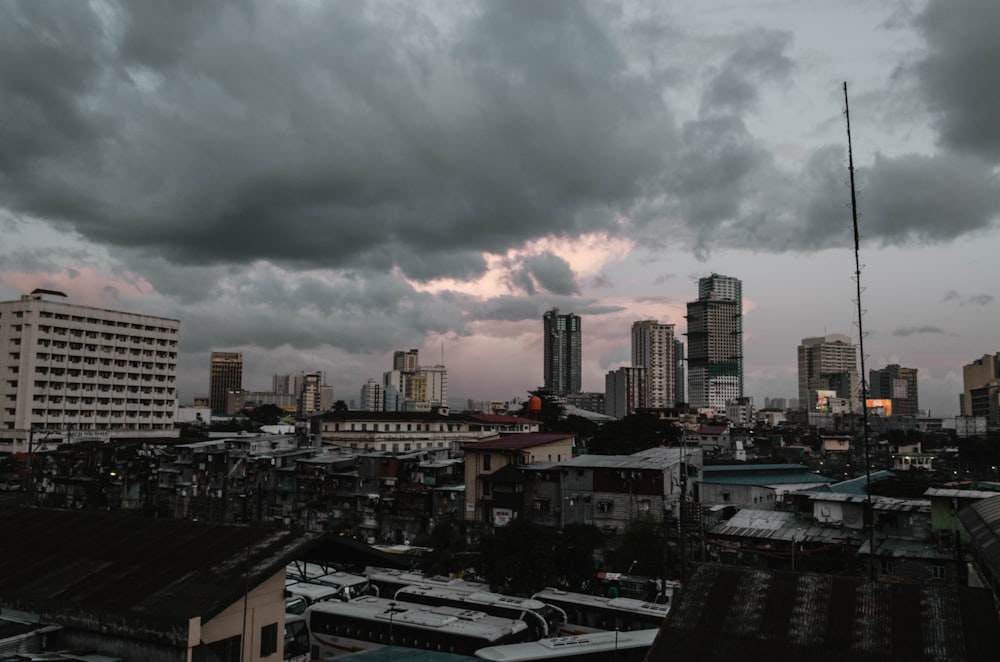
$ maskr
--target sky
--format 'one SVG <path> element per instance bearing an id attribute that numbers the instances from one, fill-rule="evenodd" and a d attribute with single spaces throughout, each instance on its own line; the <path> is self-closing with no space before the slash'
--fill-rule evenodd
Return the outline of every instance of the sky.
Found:
<path id="1" fill-rule="evenodd" d="M 542 313 L 553 307 L 582 316 L 584 390 L 603 391 L 605 372 L 628 364 L 631 322 L 654 318 L 685 331 L 685 303 L 697 297 L 697 279 L 714 272 L 743 279 L 745 393 L 755 398 L 796 396 L 796 348 L 802 338 L 840 332 L 859 340 L 844 88 L 847 83 L 861 242 L 862 321 L 866 369 L 897 363 L 919 369 L 920 407 L 940 416 L 956 415 L 963 365 L 997 350 L 1000 193 L 1000 4 L 993 0 L 876 0 L 532 2 L 297 0 L 69 2 L 0 2 L 0 301 L 40 288 L 63 290 L 70 302 L 165 316 L 182 321 L 178 378 L 181 403 L 207 391 L 210 351 L 243 351 L 245 388 L 267 391 L 272 374 L 321 369 L 340 400 L 357 399 L 362 383 L 390 368 L 393 350 L 419 348 L 422 363 L 448 366 L 450 397 L 481 400 L 523 398 L 542 382 Z"/>

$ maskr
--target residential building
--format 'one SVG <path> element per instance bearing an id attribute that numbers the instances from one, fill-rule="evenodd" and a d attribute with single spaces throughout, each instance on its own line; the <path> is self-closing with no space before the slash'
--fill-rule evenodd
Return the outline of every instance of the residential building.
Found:
<path id="1" fill-rule="evenodd" d="M 366 384 L 362 387 L 360 397 L 360 409 L 363 411 L 373 412 L 382 411 L 384 406 L 384 398 L 383 387 L 373 378 L 369 378 Z"/>
<path id="2" fill-rule="evenodd" d="M 606 410 L 606 394 L 603 392 L 583 392 L 575 394 L 569 394 L 565 397 L 567 406 L 576 408 L 582 410 L 600 414 L 604 414 Z"/>
<path id="3" fill-rule="evenodd" d="M 857 349 L 848 336 L 843 334 L 830 334 L 822 337 L 804 338 L 798 348 L 798 396 L 799 406 L 810 412 L 827 411 L 825 398 L 830 397 L 844 398 L 853 403 L 860 403 L 860 383 L 858 370 Z"/>
<path id="4" fill-rule="evenodd" d="M 301 385 L 298 394 L 298 416 L 304 417 L 316 412 L 329 410 L 332 406 L 334 399 L 334 387 L 323 383 L 323 373 L 303 373 L 301 380 Z"/>
<path id="5" fill-rule="evenodd" d="M 270 392 L 255 392 L 242 389 L 231 389 L 227 394 L 226 414 L 231 415 L 249 408 L 253 408 L 265 405 L 274 405 L 291 414 L 297 414 L 299 405 L 299 398 L 294 394 L 286 394 Z"/>
<path id="6" fill-rule="evenodd" d="M 962 416 L 985 417 L 989 426 L 1000 425 L 1000 353 L 993 355 L 986 355 L 963 367 L 963 375 Z"/>
<path id="7" fill-rule="evenodd" d="M 561 462 L 572 458 L 576 442 L 575 433 L 525 433 L 505 436 L 496 439 L 463 444 L 462 449 L 465 455 L 465 520 L 501 525 L 518 515 L 523 505 L 523 490 L 501 490 L 500 495 L 494 492 L 494 483 L 507 485 L 524 481 L 517 471 L 519 467 L 536 462 Z"/>
<path id="8" fill-rule="evenodd" d="M 563 395 L 582 392 L 582 341 L 581 318 L 573 314 L 560 314 L 556 307 L 544 313 L 543 319 L 544 388 L 557 395 Z"/>
<path id="9" fill-rule="evenodd" d="M 605 384 L 605 413 L 609 416 L 616 418 L 622 418 L 645 406 L 647 381 L 645 377 L 646 368 L 640 367 L 629 367 L 625 366 L 606 373 Z"/>
<path id="10" fill-rule="evenodd" d="M 210 382 L 209 391 L 210 405 L 213 415 L 223 415 L 227 414 L 226 405 L 227 396 L 230 390 L 242 389 L 243 358 L 241 352 L 218 352 L 212 351 L 210 359 Z"/>
<path id="11" fill-rule="evenodd" d="M 420 366 L 417 373 L 426 379 L 426 391 L 425 396 L 426 400 L 431 406 L 444 407 L 448 407 L 448 381 L 447 370 L 444 365 L 439 364 L 432 366 Z"/>
<path id="12" fill-rule="evenodd" d="M 472 431 L 468 421 L 430 412 L 328 411 L 309 417 L 311 435 L 320 437 L 323 443 L 357 451 L 404 452 L 430 450 L 458 451 L 461 443 L 497 437 L 497 433 L 489 430 Z"/>
<path id="13" fill-rule="evenodd" d="M 0 449 L 12 452 L 26 452 L 32 436 L 68 437 L 175 437 L 174 418 L 177 408 L 176 378 L 179 320 L 67 303 L 65 293 L 39 288 L 15 301 L 0 302 L 0 442 Z"/>
<path id="14" fill-rule="evenodd" d="M 663 323 L 655 320 L 634 321 L 631 332 L 631 353 L 632 367 L 644 367 L 646 384 L 645 390 L 646 400 L 642 407 L 660 409 L 673 407 L 676 403 L 675 380 L 676 361 L 674 353 L 676 349 L 674 333 L 675 325 Z"/>
<path id="15" fill-rule="evenodd" d="M 699 280 L 699 299 L 687 304 L 688 370 L 688 405 L 694 409 L 710 409 L 722 413 L 727 401 L 743 397 L 742 282 L 735 278 L 714 273 Z"/>
<path id="16" fill-rule="evenodd" d="M 393 359 L 393 369 L 405 373 L 416 373 L 419 368 L 419 349 L 411 349 L 409 350 L 398 350 L 394 352 Z"/>
<path id="17" fill-rule="evenodd" d="M 916 416 L 919 410 L 918 401 L 918 369 L 903 367 L 897 364 L 891 364 L 882 369 L 873 369 L 869 371 L 868 396 L 872 399 L 888 399 L 892 401 L 891 410 L 893 416 Z"/>

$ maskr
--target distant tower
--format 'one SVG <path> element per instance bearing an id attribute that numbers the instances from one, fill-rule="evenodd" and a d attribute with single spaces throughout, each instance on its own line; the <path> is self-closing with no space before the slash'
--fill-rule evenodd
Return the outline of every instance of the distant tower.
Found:
<path id="1" fill-rule="evenodd" d="M 816 411 L 816 392 L 822 390 L 836 391 L 836 397 L 849 400 L 853 409 L 857 405 L 860 385 L 857 348 L 851 341 L 849 336 L 842 334 L 830 334 L 820 337 L 804 338 L 798 348 L 798 395 L 799 407 L 808 411 Z"/>
<path id="2" fill-rule="evenodd" d="M 393 370 L 397 370 L 406 373 L 416 373 L 419 368 L 419 349 L 411 349 L 409 350 L 400 350 L 394 352 L 393 361 Z"/>
<path id="3" fill-rule="evenodd" d="M 686 373 L 684 361 L 685 359 L 685 347 L 683 341 L 675 338 L 674 345 L 674 352 L 675 370 L 674 374 L 675 384 L 675 404 L 687 402 L 686 395 Z"/>
<path id="4" fill-rule="evenodd" d="M 544 388 L 558 395 L 564 395 L 572 393 L 580 393 L 582 389 L 582 343 L 581 318 L 573 314 L 560 315 L 557 307 L 545 312 L 543 317 L 544 369 Z"/>
<path id="5" fill-rule="evenodd" d="M 607 373 L 605 379 L 605 414 L 619 419 L 634 413 L 638 409 L 644 407 L 647 399 L 646 390 L 647 381 L 645 368 L 624 366 Z"/>
<path id="6" fill-rule="evenodd" d="M 892 415 L 907 416 L 916 416 L 919 410 L 917 377 L 918 369 L 903 367 L 897 364 L 891 364 L 880 370 L 875 369 L 869 370 L 869 397 L 875 399 L 890 399 L 892 403 Z"/>
<path id="7" fill-rule="evenodd" d="M 699 278 L 699 299 L 687 304 L 688 340 L 688 403 L 693 408 L 711 408 L 718 412 L 723 412 L 728 401 L 743 397 L 742 297 L 742 282 L 736 278 L 713 273 L 710 277 Z"/>
<path id="8" fill-rule="evenodd" d="M 212 352 L 210 360 L 210 384 L 209 389 L 210 405 L 212 413 L 222 415 L 227 411 L 226 403 L 229 390 L 242 389 L 242 380 L 243 364 L 242 353 L 236 352 Z"/>
<path id="9" fill-rule="evenodd" d="M 674 325 L 661 323 L 656 320 L 635 321 L 632 326 L 632 339 L 631 350 L 633 367 L 644 367 L 646 383 L 645 391 L 646 401 L 639 406 L 659 409 L 673 407 L 676 401 L 675 390 L 675 376 L 676 364 L 674 354 L 675 350 Z"/>

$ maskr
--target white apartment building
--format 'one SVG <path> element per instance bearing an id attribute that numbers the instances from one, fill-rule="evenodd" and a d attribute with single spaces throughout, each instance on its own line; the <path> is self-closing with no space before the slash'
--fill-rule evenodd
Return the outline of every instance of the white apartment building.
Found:
<path id="1" fill-rule="evenodd" d="M 635 321 L 632 326 L 631 353 L 632 367 L 645 367 L 646 387 L 645 391 L 646 401 L 643 406 L 651 408 L 666 408 L 675 406 L 675 369 L 676 371 L 674 325 L 659 322 L 655 320 Z"/>
<path id="2" fill-rule="evenodd" d="M 177 408 L 176 376 L 179 320 L 66 303 L 64 293 L 39 289 L 14 301 L 0 302 L 0 452 L 26 452 L 31 436 L 34 440 L 81 437 L 120 438 L 158 438 L 178 436 L 173 424 Z"/>

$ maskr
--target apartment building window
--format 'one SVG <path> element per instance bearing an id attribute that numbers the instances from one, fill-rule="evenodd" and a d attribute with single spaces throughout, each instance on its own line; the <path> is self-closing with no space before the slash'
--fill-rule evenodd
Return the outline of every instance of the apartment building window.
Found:
<path id="1" fill-rule="evenodd" d="M 491 471 L 491 454 L 483 454 L 483 471 Z"/>
<path id="2" fill-rule="evenodd" d="M 269 656 L 277 652 L 277 635 L 278 631 L 277 626 L 277 622 L 261 627 L 260 638 L 260 656 L 265 657 Z"/>

